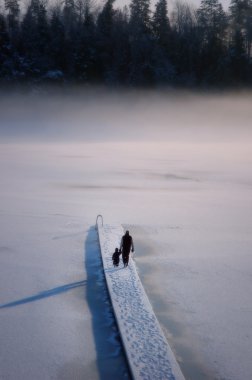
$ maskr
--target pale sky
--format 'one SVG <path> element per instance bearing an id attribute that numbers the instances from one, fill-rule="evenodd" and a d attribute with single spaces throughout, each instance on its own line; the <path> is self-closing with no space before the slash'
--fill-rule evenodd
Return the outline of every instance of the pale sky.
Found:
<path id="1" fill-rule="evenodd" d="M 131 0 L 115 0 L 114 7 L 122 7 L 130 4 Z M 196 7 L 199 7 L 201 0 L 180 0 L 189 4 L 190 3 Z M 231 0 L 222 0 L 221 2 L 223 6 L 224 10 L 227 10 L 229 6 Z M 172 10 L 174 1 L 176 0 L 167 0 L 168 4 L 168 11 L 169 15 Z M 4 0 L 0 0 L 0 11 L 4 11 Z M 97 4 L 103 4 L 107 1 L 105 0 L 95 0 L 93 1 Z M 26 9 L 26 4 L 29 3 L 29 0 L 21 0 L 20 4 L 25 6 Z M 151 0 L 151 6 L 154 10 L 154 6 L 158 0 Z M 58 0 L 48 0 L 49 3 L 53 2 Z"/>
<path id="2" fill-rule="evenodd" d="M 115 7 L 119 7 L 130 4 L 130 0 L 116 0 L 114 4 Z M 197 7 L 199 7 L 201 0 L 183 0 L 186 2 L 194 5 Z M 229 6 L 230 2 L 230 0 L 222 0 L 221 2 L 223 6 L 224 9 L 227 10 Z M 168 12 L 172 11 L 174 0 L 167 0 L 168 4 Z M 151 4 L 154 6 L 157 1 L 158 0 L 151 0 Z M 100 0 L 103 2 L 104 2 L 104 0 Z"/>

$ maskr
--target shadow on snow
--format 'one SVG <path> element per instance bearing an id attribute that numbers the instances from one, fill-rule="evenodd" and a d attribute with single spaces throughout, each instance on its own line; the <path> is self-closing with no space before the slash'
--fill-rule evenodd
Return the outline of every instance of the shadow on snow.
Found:
<path id="1" fill-rule="evenodd" d="M 84 257 L 87 276 L 86 280 L 76 282 L 67 284 L 37 293 L 37 294 L 0 305 L 0 309 L 14 307 L 25 304 L 38 301 L 45 298 L 55 296 L 73 289 L 86 286 L 86 297 L 91 314 L 93 334 L 95 343 L 97 357 L 96 362 L 100 380 L 114 379 L 121 380 L 131 380 L 130 372 L 125 355 L 115 319 L 108 292 L 105 279 L 102 262 L 98 238 L 98 234 L 95 227 L 91 227 L 86 238 L 84 249 Z"/>
<path id="2" fill-rule="evenodd" d="M 2 305 L 0 305 L 0 309 L 4 308 L 17 306 L 28 303 L 37 301 L 41 299 L 57 295 L 66 292 L 75 288 L 83 286 L 87 284 L 87 283 L 86 279 L 82 281 L 76 282 L 57 287 L 41 292 L 35 295 L 7 303 Z"/>

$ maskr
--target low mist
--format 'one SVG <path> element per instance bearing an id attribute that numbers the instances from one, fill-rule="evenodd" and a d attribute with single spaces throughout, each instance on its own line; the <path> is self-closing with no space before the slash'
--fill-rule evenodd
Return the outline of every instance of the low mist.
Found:
<path id="1" fill-rule="evenodd" d="M 102 88 L 97 88 L 90 90 L 83 90 L 77 89 L 65 92 L 46 91 L 29 94 L 0 96 L 0 137 L 2 142 L 19 141 L 41 141 L 63 142 L 112 141 L 118 142 L 131 141 L 211 141 L 215 142 L 222 141 L 244 140 L 248 141 L 251 135 L 252 108 L 251 109 L 252 97 L 251 92 L 207 94 L 177 91 L 109 91 Z"/>

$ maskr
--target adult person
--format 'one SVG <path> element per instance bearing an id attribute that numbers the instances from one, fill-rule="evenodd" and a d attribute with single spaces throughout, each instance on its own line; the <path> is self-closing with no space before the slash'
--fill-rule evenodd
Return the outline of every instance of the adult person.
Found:
<path id="1" fill-rule="evenodd" d="M 123 237 L 122 236 L 120 248 L 122 252 L 122 255 L 124 267 L 126 267 L 128 266 L 130 251 L 133 252 L 134 252 L 134 246 L 132 237 L 130 235 L 128 229 Z"/>

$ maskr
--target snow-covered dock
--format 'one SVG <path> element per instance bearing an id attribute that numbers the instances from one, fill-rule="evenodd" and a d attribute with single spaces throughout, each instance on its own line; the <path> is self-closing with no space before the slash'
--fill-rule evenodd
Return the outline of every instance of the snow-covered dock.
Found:
<path id="1" fill-rule="evenodd" d="M 105 225 L 97 224 L 104 270 L 107 284 L 111 299 L 112 304 L 126 354 L 131 372 L 134 380 L 184 380 L 184 377 L 159 324 L 137 273 L 134 262 L 131 258 L 128 266 L 124 269 L 121 261 L 118 268 L 114 268 L 112 262 L 112 254 L 115 248 L 120 246 L 120 241 L 124 231 L 121 225 Z"/>

